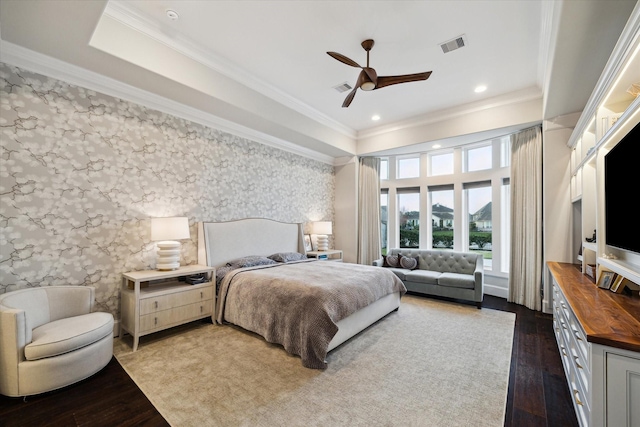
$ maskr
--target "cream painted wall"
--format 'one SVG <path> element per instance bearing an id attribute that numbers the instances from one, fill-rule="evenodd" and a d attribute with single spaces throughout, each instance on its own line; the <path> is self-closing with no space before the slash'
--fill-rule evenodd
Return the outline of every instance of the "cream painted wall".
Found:
<path id="1" fill-rule="evenodd" d="M 449 138 L 454 136 L 471 134 L 496 129 L 506 128 L 522 124 L 522 129 L 542 121 L 542 96 L 538 96 L 521 102 L 506 105 L 488 106 L 476 110 L 472 110 L 465 114 L 459 113 L 452 117 L 448 117 L 438 121 L 433 121 L 420 125 L 397 129 L 378 134 L 373 134 L 359 138 L 357 148 L 358 155 L 363 155 L 389 149 Z"/>
<path id="2" fill-rule="evenodd" d="M 552 313 L 552 306 L 551 283 L 546 265 L 546 261 L 575 262 L 575 254 L 572 254 L 572 227 L 570 189 L 570 160 L 571 150 L 567 145 L 575 124 L 576 116 L 572 115 L 550 121 L 543 122 L 543 247 L 543 255 L 545 264 L 543 272 L 544 286 L 542 306 L 544 312 Z"/>
<path id="3" fill-rule="evenodd" d="M 348 163 L 335 167 L 336 188 L 335 193 L 335 215 L 334 242 L 335 248 L 343 251 L 343 258 L 345 262 L 357 263 L 357 251 L 358 209 L 357 205 L 358 195 L 357 180 L 358 182 L 358 159 L 354 156 Z"/>

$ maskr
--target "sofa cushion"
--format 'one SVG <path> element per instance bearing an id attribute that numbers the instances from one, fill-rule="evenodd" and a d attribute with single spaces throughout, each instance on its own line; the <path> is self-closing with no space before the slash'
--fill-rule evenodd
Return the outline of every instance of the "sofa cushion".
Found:
<path id="1" fill-rule="evenodd" d="M 418 268 L 418 258 L 414 257 L 400 256 L 400 266 L 403 268 L 410 270 L 414 270 Z"/>
<path id="2" fill-rule="evenodd" d="M 438 285 L 459 288 L 470 289 L 474 289 L 475 285 L 475 279 L 473 275 L 466 274 L 452 273 L 442 273 L 438 279 Z"/>
<path id="3" fill-rule="evenodd" d="M 383 255 L 383 267 L 388 267 L 401 268 L 399 263 L 401 256 L 399 255 Z"/>
<path id="4" fill-rule="evenodd" d="M 56 356 L 76 350 L 94 343 L 113 333 L 114 320 L 111 313 L 95 312 L 88 314 L 66 318 L 47 323 L 33 330 L 32 342 L 25 347 L 25 356 L 27 360 L 36 360 Z"/>
<path id="5" fill-rule="evenodd" d="M 401 268 L 387 267 L 387 269 L 391 271 L 396 274 L 396 275 L 399 279 L 404 281 L 405 279 L 406 274 L 410 272 L 412 270 L 409 270 Z"/>
<path id="6" fill-rule="evenodd" d="M 436 271 L 424 270 L 408 270 L 403 280 L 414 282 L 434 285 L 438 284 L 438 279 L 442 273 Z"/>
<path id="7" fill-rule="evenodd" d="M 463 274 L 473 274 L 476 267 L 476 262 L 478 255 L 474 253 L 468 253 L 449 251 L 430 251 L 426 250 L 421 252 L 419 262 L 419 267 L 420 269 Z"/>

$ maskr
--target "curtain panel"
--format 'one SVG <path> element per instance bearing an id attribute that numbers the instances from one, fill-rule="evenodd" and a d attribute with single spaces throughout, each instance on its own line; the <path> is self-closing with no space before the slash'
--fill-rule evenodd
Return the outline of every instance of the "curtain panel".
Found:
<path id="1" fill-rule="evenodd" d="M 533 310 L 541 311 L 541 296 L 543 261 L 542 254 L 543 243 L 542 238 L 542 131 L 540 125 L 522 131 L 511 136 L 512 149 L 511 162 L 511 249 L 509 279 L 509 294 L 508 301 L 523 305 Z"/>
<path id="2" fill-rule="evenodd" d="M 380 258 L 381 254 L 380 219 L 380 182 L 379 178 L 380 164 L 380 158 L 364 157 L 359 160 L 359 177 L 358 200 L 359 217 L 358 224 L 358 264 L 372 265 L 373 261 Z"/>

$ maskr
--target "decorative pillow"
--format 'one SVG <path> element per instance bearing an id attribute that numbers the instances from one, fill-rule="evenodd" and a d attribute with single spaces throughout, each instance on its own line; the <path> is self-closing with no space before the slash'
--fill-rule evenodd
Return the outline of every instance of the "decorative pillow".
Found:
<path id="1" fill-rule="evenodd" d="M 276 261 L 263 256 L 248 256 L 240 258 L 228 262 L 227 266 L 238 268 L 243 268 L 264 265 L 276 264 Z"/>
<path id="2" fill-rule="evenodd" d="M 400 255 L 390 255 L 384 256 L 383 254 L 383 267 L 399 267 Z"/>
<path id="3" fill-rule="evenodd" d="M 294 252 L 284 252 L 282 253 L 277 253 L 269 256 L 268 258 L 274 261 L 281 263 L 285 263 L 289 262 L 303 260 L 308 258 L 305 254 Z"/>
<path id="4" fill-rule="evenodd" d="M 399 263 L 401 267 L 407 269 L 411 270 L 415 270 L 418 266 L 418 259 L 413 257 L 411 257 L 401 256 Z"/>

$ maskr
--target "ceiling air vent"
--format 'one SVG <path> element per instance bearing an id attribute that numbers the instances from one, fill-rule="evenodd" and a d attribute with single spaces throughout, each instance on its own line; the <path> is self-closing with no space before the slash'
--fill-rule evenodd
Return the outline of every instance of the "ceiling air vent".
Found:
<path id="1" fill-rule="evenodd" d="M 446 42 L 439 44 L 442 49 L 444 53 L 447 53 L 460 48 L 464 47 L 466 44 L 466 38 L 465 34 L 460 36 Z"/>
<path id="2" fill-rule="evenodd" d="M 334 86 L 334 89 L 341 93 L 348 91 L 352 89 L 352 86 L 350 85 L 346 82 L 343 83 L 337 86 Z"/>

